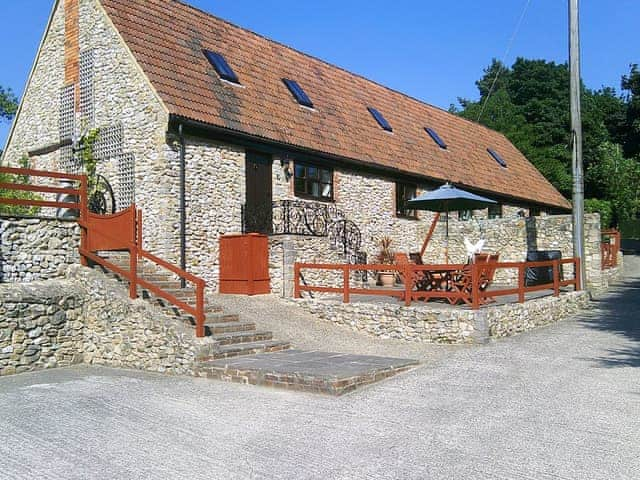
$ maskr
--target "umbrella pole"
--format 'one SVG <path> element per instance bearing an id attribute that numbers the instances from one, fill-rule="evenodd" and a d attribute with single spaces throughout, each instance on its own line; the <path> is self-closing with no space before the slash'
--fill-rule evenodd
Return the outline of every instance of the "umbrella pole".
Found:
<path id="1" fill-rule="evenodd" d="M 445 223 L 446 227 L 445 244 L 445 263 L 447 264 L 449 263 L 448 250 L 449 233 L 448 230 L 449 219 L 449 215 L 448 208 L 445 213 Z"/>

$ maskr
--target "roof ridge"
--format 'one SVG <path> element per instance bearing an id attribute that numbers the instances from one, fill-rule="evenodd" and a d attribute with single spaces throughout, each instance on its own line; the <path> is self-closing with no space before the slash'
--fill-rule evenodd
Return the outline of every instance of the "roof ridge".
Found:
<path id="1" fill-rule="evenodd" d="M 213 18 L 230 26 L 244 31 L 269 42 L 288 49 L 313 60 L 318 61 L 328 66 L 339 70 L 345 73 L 374 84 L 389 91 L 400 95 L 410 100 L 417 102 L 475 126 L 482 128 L 492 133 L 501 133 L 486 126 L 480 123 L 453 113 L 442 107 L 438 106 L 399 90 L 395 89 L 363 75 L 349 70 L 345 68 L 281 42 L 268 37 L 255 31 L 237 24 L 203 9 L 187 3 L 186 0 L 170 0 L 176 3 L 193 10 L 200 14 Z"/>

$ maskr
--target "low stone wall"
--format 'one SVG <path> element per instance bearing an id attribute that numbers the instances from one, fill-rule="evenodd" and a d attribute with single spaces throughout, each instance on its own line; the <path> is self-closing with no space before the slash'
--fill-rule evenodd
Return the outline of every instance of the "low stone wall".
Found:
<path id="1" fill-rule="evenodd" d="M 0 282 L 24 283 L 41 280 L 63 277 L 69 265 L 79 263 L 80 228 L 75 221 L 57 219 L 53 218 L 17 218 L 1 217 L 0 222 Z"/>
<path id="2" fill-rule="evenodd" d="M 81 320 L 82 315 L 83 291 L 76 285 L 64 280 L 55 280 L 44 283 L 0 285 L 0 375 L 7 375 L 45 368 L 64 366 L 82 362 L 84 324 Z"/>
<path id="3" fill-rule="evenodd" d="M 538 327 L 564 320 L 588 306 L 589 298 L 587 292 L 569 292 L 557 297 L 550 296 L 528 301 L 522 304 L 516 303 L 487 308 L 478 312 L 477 325 L 487 329 L 489 337 L 505 337 L 528 331 Z"/>
<path id="4" fill-rule="evenodd" d="M 0 376 L 40 369 L 83 363 L 175 374 L 193 374 L 197 357 L 210 355 L 219 347 L 211 337 L 196 338 L 194 329 L 144 300 L 130 300 L 122 285 L 97 271 L 77 266 L 69 268 L 68 278 L 22 284 L 0 285 Z"/>
<path id="5" fill-rule="evenodd" d="M 351 303 L 346 304 L 334 299 L 300 299 L 291 301 L 320 318 L 336 324 L 346 326 L 356 331 L 385 339 L 392 338 L 415 342 L 459 344 L 482 343 L 490 337 L 503 337 L 530 330 L 537 327 L 565 319 L 588 305 L 588 294 L 584 292 L 569 292 L 557 297 L 552 296 L 529 300 L 522 304 L 518 303 L 485 307 L 477 311 L 470 310 L 466 308 L 450 308 L 438 305 L 419 305 L 406 307 L 396 303 L 371 302 Z"/>

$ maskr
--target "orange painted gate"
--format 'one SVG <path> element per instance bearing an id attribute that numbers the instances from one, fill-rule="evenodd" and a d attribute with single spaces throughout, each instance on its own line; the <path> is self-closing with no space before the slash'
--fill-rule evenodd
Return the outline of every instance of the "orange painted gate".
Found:
<path id="1" fill-rule="evenodd" d="M 227 294 L 240 294 L 247 295 L 266 294 L 270 293 L 269 258 L 268 236 L 253 233 L 248 234 L 228 235 L 220 237 L 220 246 L 219 261 L 220 265 L 219 286 L 220 293 Z"/>

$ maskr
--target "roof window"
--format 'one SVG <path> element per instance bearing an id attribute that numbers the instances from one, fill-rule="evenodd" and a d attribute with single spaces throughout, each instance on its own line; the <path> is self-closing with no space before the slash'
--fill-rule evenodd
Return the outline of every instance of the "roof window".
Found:
<path id="1" fill-rule="evenodd" d="M 207 50 L 203 51 L 208 60 L 217 72 L 221 79 L 226 80 L 233 83 L 240 84 L 239 80 L 237 76 L 226 61 L 224 57 L 220 53 L 214 52 Z"/>
<path id="2" fill-rule="evenodd" d="M 372 107 L 367 107 L 369 111 L 374 118 L 378 123 L 385 131 L 392 132 L 393 129 L 387 121 L 378 110 Z"/>
<path id="3" fill-rule="evenodd" d="M 313 103 L 298 83 L 294 80 L 283 78 L 283 81 L 291 93 L 299 104 L 313 109 Z"/>
<path id="4" fill-rule="evenodd" d="M 445 143 L 434 129 L 425 126 L 425 130 L 428 134 L 439 147 L 443 149 L 447 149 L 447 144 Z"/>
<path id="5" fill-rule="evenodd" d="M 505 160 L 494 150 L 490 148 L 487 149 L 488 152 L 492 157 L 501 167 L 506 168 L 507 168 L 507 164 Z"/>

